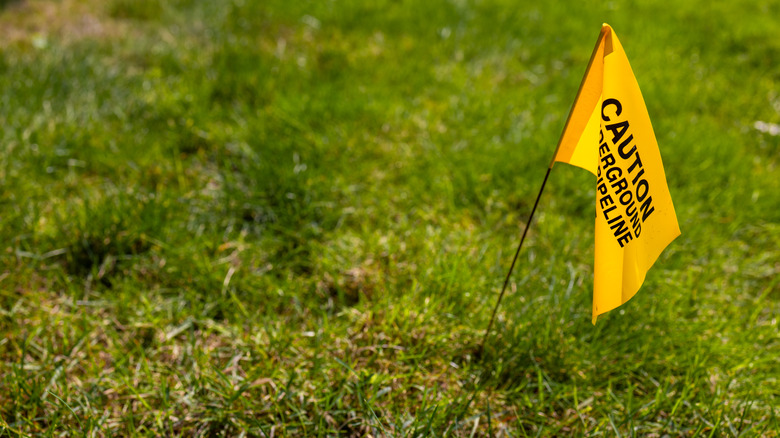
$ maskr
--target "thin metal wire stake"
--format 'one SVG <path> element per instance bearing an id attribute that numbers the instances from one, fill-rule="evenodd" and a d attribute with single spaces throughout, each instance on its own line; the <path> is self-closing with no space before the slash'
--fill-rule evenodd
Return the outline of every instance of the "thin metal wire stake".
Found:
<path id="1" fill-rule="evenodd" d="M 519 244 L 508 272 L 501 291 L 494 309 L 488 326 L 479 348 L 478 353 L 478 357 L 481 357 L 484 349 L 485 344 L 491 329 L 498 309 L 507 287 L 509 281 L 525 239 L 533 217 L 552 168 L 552 162 L 548 169 L 533 207 L 524 230 Z"/>

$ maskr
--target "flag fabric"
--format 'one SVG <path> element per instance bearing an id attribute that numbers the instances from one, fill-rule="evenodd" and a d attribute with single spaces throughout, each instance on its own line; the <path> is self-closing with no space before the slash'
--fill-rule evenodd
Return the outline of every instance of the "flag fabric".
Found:
<path id="1" fill-rule="evenodd" d="M 604 24 L 550 166 L 557 162 L 564 162 L 586 169 L 596 176 L 596 205 L 593 313 L 592 321 L 595 325 L 597 317 L 621 305 L 634 296 L 644 281 L 647 272 L 667 245 L 681 234 L 667 184 L 659 149 L 643 98 L 623 48 L 611 27 Z"/>

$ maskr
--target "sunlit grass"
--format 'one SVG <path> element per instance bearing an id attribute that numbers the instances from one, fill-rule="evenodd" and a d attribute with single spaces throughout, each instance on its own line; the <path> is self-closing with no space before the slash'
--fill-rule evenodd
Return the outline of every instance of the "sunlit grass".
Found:
<path id="1" fill-rule="evenodd" d="M 780 180 L 776 177 L 780 137 L 755 129 L 755 122 L 780 123 L 777 2 L 645 4 L 473 2 L 292 2 L 110 1 L 0 1 L 0 203 L 0 358 L 0 434 L 58 436 L 461 436 L 776 436 L 780 337 L 777 326 L 780 263 Z M 621 38 L 647 102 L 683 234 L 661 256 L 636 298 L 590 325 L 594 196 L 592 175 L 564 164 L 555 166 L 484 355 L 477 357 L 479 342 L 602 23 L 609 22 Z"/>

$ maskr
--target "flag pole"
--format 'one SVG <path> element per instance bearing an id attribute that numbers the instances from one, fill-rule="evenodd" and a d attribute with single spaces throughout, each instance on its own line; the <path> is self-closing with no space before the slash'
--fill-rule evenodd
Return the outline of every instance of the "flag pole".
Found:
<path id="1" fill-rule="evenodd" d="M 564 135 L 568 129 L 573 117 L 576 105 L 583 92 L 588 74 L 597 56 L 599 45 L 601 41 L 611 29 L 608 25 L 603 25 L 602 29 L 591 56 L 584 76 L 577 93 L 575 100 L 569 113 L 561 136 L 555 150 L 533 207 L 524 230 L 513 260 L 507 275 L 486 331 L 483 338 L 478 351 L 478 355 L 481 356 L 483 352 L 485 344 L 493 324 L 498 308 L 507 288 L 510 277 L 515 265 L 536 209 L 548 178 L 564 139 Z"/>
<path id="2" fill-rule="evenodd" d="M 553 160 L 548 168 L 540 189 L 524 230 L 509 270 L 504 281 L 502 289 L 492 313 L 490 321 L 484 335 L 478 351 L 478 356 L 481 357 L 486 342 L 493 324 L 499 306 L 507 288 L 509 281 L 517 260 L 525 239 L 533 217 L 553 166 L 555 156 L 553 156 Z"/>
<path id="3" fill-rule="evenodd" d="M 585 74 L 578 90 L 577 95 L 568 116 L 561 136 L 555 150 L 533 207 L 511 265 L 494 309 L 488 326 L 478 350 L 478 355 L 481 356 L 483 352 L 485 344 L 493 324 L 498 308 L 506 290 L 510 277 L 515 265 L 534 214 L 537 207 L 548 178 L 564 139 L 564 135 L 569 127 L 573 116 L 576 104 L 582 94 L 588 74 L 595 60 L 601 40 L 606 34 L 608 27 L 603 27 L 587 66 Z"/>

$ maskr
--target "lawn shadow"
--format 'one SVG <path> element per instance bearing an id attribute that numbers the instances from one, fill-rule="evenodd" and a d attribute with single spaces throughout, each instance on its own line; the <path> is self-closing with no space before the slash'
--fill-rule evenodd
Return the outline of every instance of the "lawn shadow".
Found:
<path id="1" fill-rule="evenodd" d="M 3 9 L 11 5 L 18 4 L 23 2 L 23 0 L 0 0 L 0 9 Z"/>

